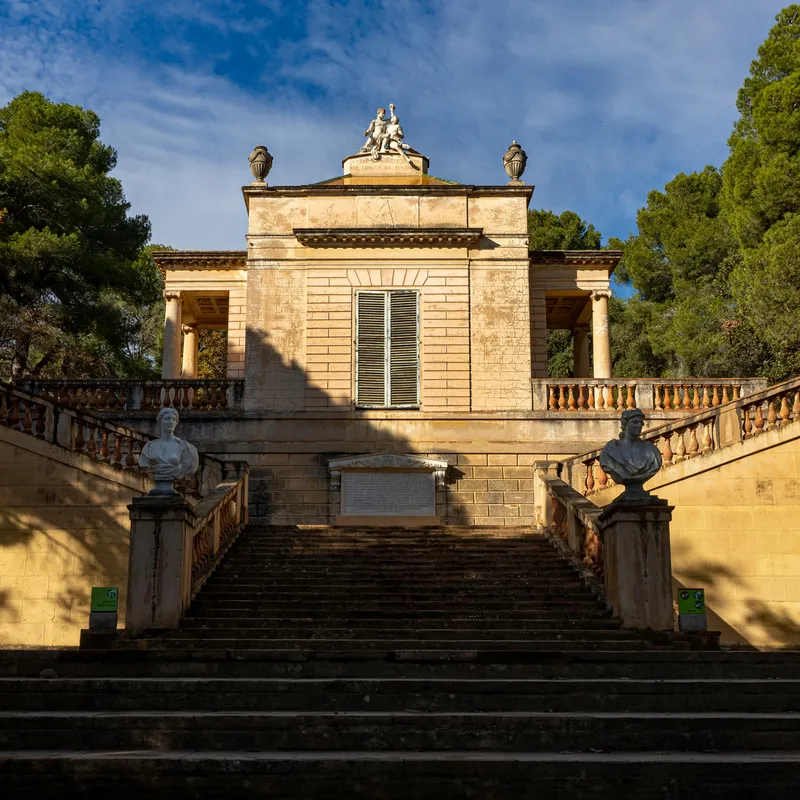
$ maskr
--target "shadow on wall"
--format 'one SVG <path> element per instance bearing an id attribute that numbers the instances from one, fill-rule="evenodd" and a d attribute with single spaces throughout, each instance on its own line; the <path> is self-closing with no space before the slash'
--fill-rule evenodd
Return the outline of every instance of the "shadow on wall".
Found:
<path id="1" fill-rule="evenodd" d="M 247 372 L 245 394 L 248 410 L 244 416 L 188 414 L 182 419 L 180 433 L 212 456 L 247 459 L 250 463 L 250 519 L 259 524 L 328 524 L 338 512 L 329 506 L 328 461 L 334 458 L 386 451 L 443 459 L 449 463 L 444 493 L 439 492 L 440 514 L 447 524 L 464 524 L 491 517 L 489 505 L 504 511 L 500 516 L 520 516 L 519 523 L 531 521 L 521 517 L 520 476 L 504 479 L 502 466 L 496 467 L 490 484 L 486 456 L 476 459 L 465 453 L 446 452 L 412 443 L 411 436 L 433 442 L 447 432 L 446 423 L 414 420 L 413 433 L 407 418 L 408 410 L 388 411 L 385 419 L 376 419 L 376 410 L 356 409 L 352 400 L 352 365 L 349 345 L 328 345 L 325 339 L 308 339 L 306 349 L 316 360 L 307 366 L 282 358 L 267 332 L 249 329 L 247 341 L 249 363 L 262 366 L 256 374 L 252 368 Z M 455 420 L 451 425 L 460 427 L 456 435 L 462 437 L 469 420 Z M 515 493 L 516 507 L 510 508 L 505 493 Z M 136 428 L 135 420 L 127 416 L 124 421 Z M 486 472 L 475 481 L 474 469 Z M 525 489 L 531 493 L 526 502 L 532 505 L 532 486 Z M 331 358 L 322 368 L 318 359 Z M 524 477 L 533 479 L 531 467 Z M 273 409 L 259 414 L 259 407 Z M 505 467 L 517 467 L 516 460 Z M 348 326 L 345 339 L 351 338 Z"/>
<path id="2" fill-rule="evenodd" d="M 706 593 L 708 629 L 720 631 L 722 644 L 749 648 L 772 647 L 790 647 L 796 649 L 800 642 L 800 613 L 795 614 L 781 607 L 782 602 L 765 600 L 759 596 L 760 590 L 750 584 L 748 577 L 734 571 L 722 561 L 712 560 L 707 555 L 697 556 L 691 570 L 683 569 L 679 572 L 692 574 L 682 580 L 675 577 L 673 568 L 673 588 L 675 598 L 679 589 L 704 588 Z M 689 545 L 684 541 L 682 548 L 682 558 L 691 563 L 693 556 Z"/>
<path id="3" fill-rule="evenodd" d="M 144 480 L 127 474 L 122 484 L 104 476 L 102 465 L 87 463 L 88 472 L 73 464 L 77 456 L 58 460 L 48 455 L 52 446 L 21 433 L 9 432 L 0 442 L 0 645 L 77 645 L 78 631 L 88 624 L 91 586 L 120 585 L 120 611 L 125 607 L 125 587 L 128 564 L 129 529 L 127 503 L 144 489 Z"/>

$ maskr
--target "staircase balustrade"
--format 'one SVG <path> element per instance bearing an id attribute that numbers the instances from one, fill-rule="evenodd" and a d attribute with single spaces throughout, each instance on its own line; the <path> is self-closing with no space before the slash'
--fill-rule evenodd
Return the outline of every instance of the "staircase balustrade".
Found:
<path id="1" fill-rule="evenodd" d="M 242 409 L 244 380 L 212 379 L 165 379 L 147 380 L 125 379 L 98 379 L 94 380 L 27 380 L 19 383 L 20 388 L 49 398 L 58 404 L 67 408 L 80 410 L 84 409 L 107 412 L 142 411 L 153 412 L 165 407 L 173 407 L 182 412 L 223 412 Z"/>
<path id="2" fill-rule="evenodd" d="M 65 407 L 48 398 L 33 394 L 11 385 L 0 382 L 0 424 L 85 457 L 95 462 L 103 463 L 120 470 L 139 472 L 139 456 L 145 443 L 154 437 L 131 428 L 113 423 L 86 411 Z M 200 468 L 190 478 L 175 482 L 176 491 L 189 497 L 198 498 L 210 492 L 225 476 L 228 468 L 224 462 L 204 454 L 200 454 Z"/>
<path id="3" fill-rule="evenodd" d="M 641 438 L 657 445 L 662 453 L 662 469 L 715 451 L 722 447 L 789 425 L 800 422 L 800 378 L 796 378 L 751 394 L 722 402 L 726 395 L 716 384 L 710 388 L 704 387 L 700 395 L 700 385 L 691 384 L 691 391 L 677 392 L 672 384 L 670 406 L 674 411 L 676 402 L 682 406 L 688 396 L 693 406 L 685 408 L 688 416 L 645 430 Z M 564 461 L 559 464 L 560 473 L 571 486 L 587 497 L 614 485 L 613 479 L 605 473 L 599 463 L 600 449 Z M 694 403 L 699 395 L 701 410 L 694 410 Z"/>
<path id="4" fill-rule="evenodd" d="M 662 379 L 573 379 L 533 379 L 533 410 L 544 410 L 555 413 L 596 412 L 618 412 L 635 408 L 665 412 L 688 414 L 715 407 L 765 389 L 766 380 L 754 378 L 683 379 L 678 381 Z"/>

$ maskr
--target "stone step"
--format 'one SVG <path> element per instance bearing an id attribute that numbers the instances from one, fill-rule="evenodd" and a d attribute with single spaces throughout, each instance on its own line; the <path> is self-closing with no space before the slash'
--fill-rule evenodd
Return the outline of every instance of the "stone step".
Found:
<path id="1" fill-rule="evenodd" d="M 206 628 L 227 628 L 234 626 L 240 629 L 257 628 L 290 628 L 296 630 L 317 630 L 322 626 L 329 631 L 355 631 L 367 629 L 380 630 L 390 628 L 396 631 L 415 631 L 432 630 L 450 633 L 461 630 L 484 631 L 532 631 L 536 632 L 555 631 L 575 631 L 620 630 L 621 623 L 617 620 L 596 616 L 583 619 L 547 618 L 524 620 L 509 618 L 503 621 L 471 618 L 439 619 L 428 620 L 378 617 L 366 619 L 329 618 L 321 621 L 310 617 L 267 617 L 247 618 L 216 616 L 191 616 L 183 620 L 181 629 Z"/>
<path id="2" fill-rule="evenodd" d="M 584 681 L 589 688 L 596 679 L 640 680 L 755 680 L 768 683 L 778 679 L 797 679 L 800 674 L 800 653 L 778 653 L 703 651 L 679 652 L 668 649 L 653 651 L 552 650 L 496 651 L 423 650 L 394 652 L 303 652 L 298 650 L 217 648 L 128 650 L 0 650 L 0 676 L 36 677 L 43 673 L 63 677 L 166 677 L 175 679 L 192 678 L 339 678 L 492 679 L 572 679 Z"/>
<path id="3" fill-rule="evenodd" d="M 337 609 L 345 614 L 358 611 L 371 611 L 375 613 L 394 610 L 439 610 L 454 613 L 465 610 L 474 610 L 482 615 L 488 611 L 502 611 L 506 610 L 533 611 L 541 609 L 580 609 L 600 605 L 599 601 L 588 597 L 583 600 L 555 596 L 534 600 L 488 600 L 478 603 L 473 599 L 462 600 L 447 598 L 432 600 L 423 600 L 383 602 L 381 597 L 361 600 L 344 596 L 335 599 L 321 598 L 316 602 L 287 598 L 283 600 L 271 600 L 254 597 L 241 599 L 231 598 L 215 598 L 201 593 L 193 603 L 200 607 L 223 608 L 238 608 L 244 611 L 251 608 L 270 609 L 286 609 L 294 612 Z"/>
<path id="4" fill-rule="evenodd" d="M 344 638 L 283 638 L 265 639 L 251 634 L 246 638 L 236 636 L 229 638 L 210 636 L 206 637 L 200 631 L 193 631 L 186 635 L 182 632 L 167 633 L 157 637 L 140 639 L 133 641 L 122 640 L 114 645 L 120 649 L 129 648 L 170 648 L 177 649 L 208 648 L 232 650 L 272 648 L 280 650 L 297 650 L 311 653 L 337 651 L 343 654 L 354 652 L 369 652 L 392 653 L 407 651 L 446 651 L 469 652 L 485 650 L 492 651 L 512 651 L 519 653 L 539 651 L 576 650 L 632 651 L 652 649 L 679 648 L 680 644 L 643 639 L 618 641 L 611 639 L 570 641 L 565 639 L 542 639 L 534 642 L 529 639 L 472 639 L 434 640 L 407 638 L 348 639 Z"/>
<path id="5" fill-rule="evenodd" d="M 67 749 L 79 741 L 81 750 L 108 750 L 138 748 L 157 748 L 187 750 L 354 750 L 368 745 L 371 750 L 507 750 L 521 752 L 551 752 L 578 747 L 585 750 L 620 751 L 636 749 L 686 751 L 800 751 L 800 716 L 787 713 L 639 713 L 579 712 L 543 713 L 520 711 L 494 712 L 253 711 L 241 712 L 120 712 L 108 714 L 95 712 L 0 712 L 0 750 Z"/>
<path id="6" fill-rule="evenodd" d="M 483 800 L 506 800 L 534 796 L 539 800 L 606 800 L 610 797 L 634 797 L 638 800 L 668 800 L 701 797 L 705 800 L 746 800 L 768 796 L 770 800 L 796 799 L 800 753 L 760 751 L 752 753 L 644 752 L 638 749 L 613 753 L 579 752 L 498 752 L 386 751 L 355 750 L 347 752 L 313 751 L 278 752 L 145 750 L 130 752 L 16 751 L 0 753 L 0 770 L 5 800 L 49 797 L 57 785 L 59 797 L 79 790 L 81 798 L 113 788 L 115 800 L 146 797 L 150 799 L 260 797 L 287 800 L 331 800 L 332 796 L 378 800 L 436 800 L 471 797 Z"/>
<path id="7" fill-rule="evenodd" d="M 281 587 L 266 585 L 259 589 L 220 587 L 210 584 L 203 594 L 205 600 L 224 602 L 228 600 L 243 601 L 301 603 L 318 602 L 323 603 L 338 602 L 343 596 L 351 603 L 366 603 L 379 602 L 383 604 L 400 603 L 472 603 L 476 604 L 512 602 L 547 602 L 551 600 L 568 599 L 574 601 L 585 600 L 596 602 L 596 596 L 588 588 L 559 586 L 546 589 L 514 590 L 491 590 L 477 587 L 471 591 L 467 590 L 447 592 L 443 591 L 422 591 L 411 587 L 406 591 L 383 591 L 374 587 L 365 587 L 346 589 L 334 589 L 322 584 L 315 590 L 281 591 Z"/>
<path id="8" fill-rule="evenodd" d="M 239 627 L 237 620 L 236 626 L 219 627 L 187 626 L 159 638 L 166 640 L 201 638 L 205 641 L 213 639 L 278 639 L 347 640 L 377 639 L 388 641 L 410 639 L 439 641 L 498 641 L 502 640 L 535 641 L 543 640 L 552 641 L 654 641 L 669 643 L 669 634 L 656 632 L 641 633 L 636 631 L 616 629 L 578 629 L 574 630 L 550 629 L 539 631 L 524 631 L 516 628 L 482 629 L 465 628 L 454 630 L 409 628 L 405 629 L 387 628 L 338 629 L 322 626 L 313 629 L 288 627 Z"/>
<path id="9" fill-rule="evenodd" d="M 306 678 L 128 678 L 108 677 L 48 679 L 28 678 L 0 678 L 0 706 L 5 711 L 138 711 L 248 710 L 365 711 L 467 711 L 612 712 L 800 712 L 800 680 L 710 680 L 596 679 L 589 683 L 583 679 L 486 678 L 482 679 L 420 678 L 362 678 L 340 679 Z"/>
<path id="10" fill-rule="evenodd" d="M 471 618 L 488 622 L 497 621 L 530 621 L 544 619 L 571 620 L 598 619 L 610 619 L 610 612 L 599 604 L 586 602 L 575 608 L 560 604 L 556 606 L 544 607 L 541 603 L 533 610 L 503 608 L 490 610 L 484 608 L 476 609 L 471 606 L 466 609 L 445 610 L 438 606 L 434 608 L 416 609 L 407 605 L 395 608 L 348 608 L 343 611 L 335 607 L 328 608 L 312 607 L 301 612 L 296 606 L 289 607 L 289 611 L 279 616 L 286 618 L 301 617 L 314 620 L 369 619 L 391 619 L 446 620 L 464 618 Z M 276 617 L 276 609 L 255 607 L 252 603 L 232 602 L 221 603 L 206 602 L 201 593 L 186 613 L 191 619 L 210 616 L 240 618 L 245 611 L 247 617 Z"/>

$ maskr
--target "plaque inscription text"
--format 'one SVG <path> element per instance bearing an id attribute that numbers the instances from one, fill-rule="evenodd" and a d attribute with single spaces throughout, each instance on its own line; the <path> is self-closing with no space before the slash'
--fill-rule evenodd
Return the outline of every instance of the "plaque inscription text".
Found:
<path id="1" fill-rule="evenodd" d="M 341 514 L 345 516 L 432 516 L 436 515 L 435 504 L 435 478 L 432 472 L 401 472 L 358 470 L 344 470 L 341 477 Z"/>

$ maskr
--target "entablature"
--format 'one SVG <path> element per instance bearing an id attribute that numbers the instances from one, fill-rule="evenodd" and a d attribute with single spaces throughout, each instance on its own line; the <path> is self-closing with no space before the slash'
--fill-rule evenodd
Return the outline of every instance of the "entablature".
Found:
<path id="1" fill-rule="evenodd" d="M 477 244 L 483 232 L 483 228 L 444 228 L 388 227 L 386 228 L 294 228 L 294 233 L 299 242 L 307 246 L 366 244 L 418 245 L 446 245 L 467 246 Z"/>

